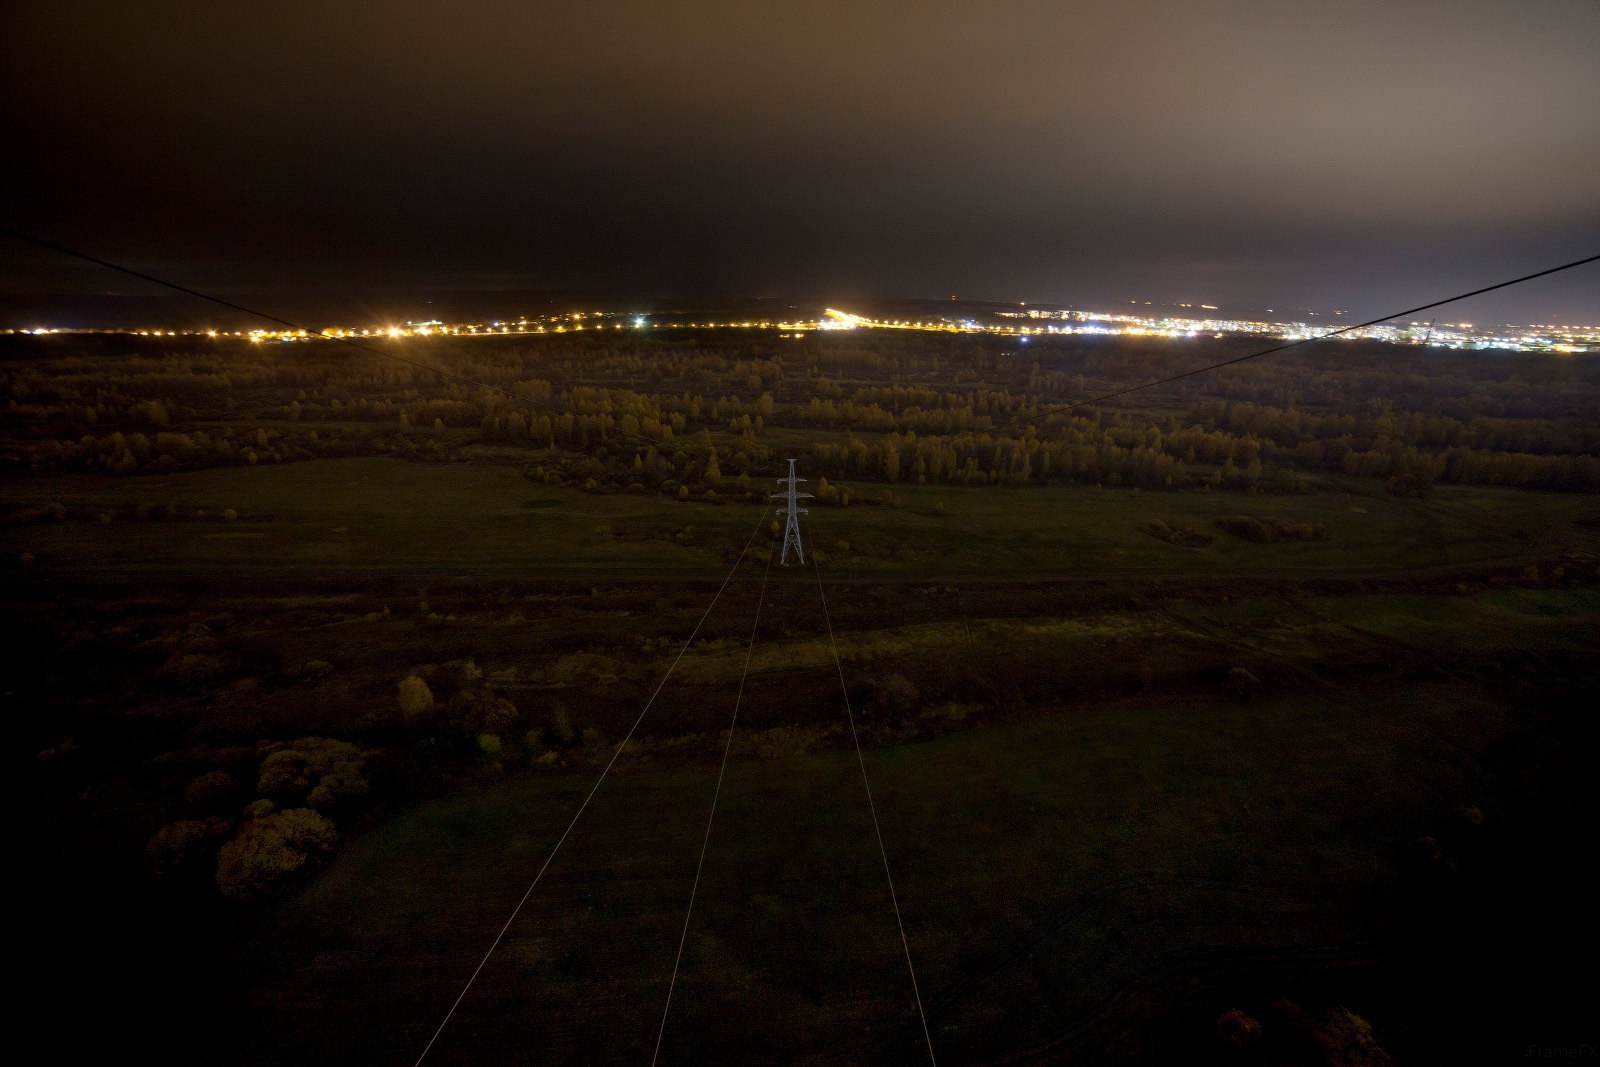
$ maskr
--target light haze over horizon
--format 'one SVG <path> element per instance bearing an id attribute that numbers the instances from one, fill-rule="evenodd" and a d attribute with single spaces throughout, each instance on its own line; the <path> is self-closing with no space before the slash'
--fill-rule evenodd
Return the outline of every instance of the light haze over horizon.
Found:
<path id="1" fill-rule="evenodd" d="M 544 292 L 615 301 L 765 297 L 802 300 L 946 296 L 1114 307 L 1132 300 L 1373 316 L 1600 251 L 1600 5 L 1582 0 L 1302 4 L 1247 0 L 1182 3 L 614 3 L 556 8 L 512 2 L 244 3 L 205 8 L 162 1 L 138 5 L 7 4 L 0 53 L 4 132 L 12 147 L 4 220 L 22 229 L 273 310 L 318 306 L 355 319 L 405 294 Z M 145 290 L 133 282 L 5 241 L 0 246 L 0 307 L 7 317 Z M 1600 322 L 1600 268 L 1592 266 L 1464 304 L 1446 314 L 1469 322 Z"/>

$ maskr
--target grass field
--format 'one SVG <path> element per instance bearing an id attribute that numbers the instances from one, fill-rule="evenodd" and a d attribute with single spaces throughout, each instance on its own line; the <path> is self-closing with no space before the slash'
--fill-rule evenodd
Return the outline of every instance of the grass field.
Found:
<path id="1" fill-rule="evenodd" d="M 976 646 L 943 625 L 851 629 L 842 635 L 858 711 L 869 679 L 908 656 L 947 657 L 975 647 L 1024 672 L 1053 644 L 1065 673 L 1133 672 L 1138 657 L 1206 645 L 1253 665 L 1290 664 L 1276 683 L 1293 694 L 1240 700 L 1213 693 L 1079 701 L 908 745 L 876 740 L 866 757 L 940 1059 L 962 1063 L 1017 1053 L 1104 1060 L 1108 1042 L 1197 975 L 1297 997 L 1330 981 L 1364 1013 L 1418 1019 L 1420 1004 L 1366 974 L 1416 968 L 1397 929 L 1412 908 L 1453 910 L 1452 889 L 1417 880 L 1416 841 L 1435 836 L 1469 857 L 1480 841 L 1460 812 L 1481 811 L 1491 832 L 1521 816 L 1549 766 L 1506 768 L 1504 749 L 1531 733 L 1526 711 L 1500 685 L 1462 676 L 1504 655 L 1580 658 L 1594 637 L 1600 604 L 1593 590 L 1495 589 L 1464 597 L 1376 594 L 1318 598 L 1308 617 L 1291 597 L 1178 603 L 1110 625 L 1078 618 L 974 619 Z M 834 741 L 804 755 L 762 755 L 741 742 L 724 788 L 663 1055 L 668 1062 L 915 1062 L 921 1037 L 860 781 L 836 690 L 798 683 L 803 675 L 829 680 L 832 661 L 808 654 L 812 635 L 763 641 L 742 711 L 746 735 L 779 721 L 832 729 Z M 258 991 L 261 1063 L 406 1059 L 424 1044 L 594 779 L 588 772 L 538 775 L 426 804 L 361 839 L 303 895 L 285 904 L 256 944 L 256 965 L 276 978 Z M 440 1064 L 638 1062 L 651 1052 L 715 773 L 709 743 L 687 762 L 652 744 L 624 755 L 431 1055 Z M 730 651 L 711 648 L 690 657 L 665 699 L 703 702 L 713 718 L 731 713 Z M 1372 682 L 1362 649 L 1427 680 Z M 779 619 L 806 593 L 789 586 L 773 591 Z M 1553 877 L 1561 857 L 1541 852 L 1531 878 Z M 1131 1046 L 1150 1056 L 1162 1035 L 1143 1029 Z M 751 589 L 717 611 L 749 617 Z M 1405 1032 L 1386 1026 L 1384 1042 L 1405 1049 Z"/>
<path id="2" fill-rule="evenodd" d="M 1142 999 L 1142 985 L 1176 969 L 1369 958 L 1388 931 L 1384 900 L 1401 883 L 1406 846 L 1472 802 L 1498 814 L 1500 800 L 1460 744 L 1504 730 L 1510 712 L 1469 689 L 1442 686 L 1357 702 L 1319 697 L 1236 706 L 1204 701 L 1126 703 L 871 753 L 869 765 L 938 1050 L 950 1063 L 1028 1049 L 1076 1032 L 1092 1039 Z M 891 1062 L 916 1059 L 920 1034 L 853 753 L 736 762 L 725 787 L 665 1049 L 669 1062 Z M 557 776 L 523 781 L 422 807 L 363 840 L 285 913 L 262 947 L 281 975 L 265 998 L 271 1039 L 260 1062 L 403 1061 L 420 1048 L 538 866 L 587 782 Z M 438 1063 L 643 1062 L 653 1043 L 715 768 L 645 771 L 625 764 L 603 790 L 433 1054 Z M 755 702 L 784 699 L 771 685 L 751 694 Z"/>
<path id="3" fill-rule="evenodd" d="M 59 501 L 77 518 L 65 523 L 8 527 L 7 568 L 28 551 L 43 570 L 79 574 L 446 575 L 708 575 L 723 570 L 727 549 L 744 541 L 760 516 L 747 504 L 719 506 L 642 496 L 590 494 L 529 481 L 515 468 L 468 463 L 436 464 L 365 458 L 211 470 L 159 476 L 68 476 L 11 480 L 0 491 L 0 503 L 11 513 Z M 1426 501 L 1403 500 L 1358 483 L 1330 485 L 1315 493 L 1289 496 L 1039 487 L 968 488 L 895 486 L 901 507 L 814 508 L 808 528 L 831 575 L 853 577 L 1356 575 L 1472 563 L 1568 547 L 1593 548 L 1600 539 L 1594 501 L 1584 496 L 1468 488 L 1439 489 Z M 1214 520 L 1240 514 L 1315 524 L 1326 531 L 1319 540 L 1254 544 L 1220 531 Z M 1201 547 L 1179 547 L 1139 531 L 1151 519 L 1208 532 L 1213 541 Z M 172 505 L 178 516 L 166 522 L 136 521 L 128 513 L 148 502 Z"/>
<path id="4" fill-rule="evenodd" d="M 1571 1018 L 1570 989 L 1533 967 L 1576 904 L 1573 796 L 1592 745 L 1593 644 L 1600 639 L 1596 504 L 1586 496 L 1452 487 L 1404 500 L 1357 480 L 1328 479 L 1296 496 L 1051 487 L 894 488 L 897 504 L 814 509 L 805 528 L 822 577 L 940 1062 L 1232 1062 L 1213 1044 L 1216 1015 L 1239 1005 L 1265 1018 L 1279 999 L 1358 1012 L 1402 1063 L 1509 1041 L 1539 1017 Z M 7 638 L 27 665 L 10 692 L 35 742 L 49 892 L 107 960 L 99 985 L 123 988 L 121 1024 L 147 1043 L 167 1011 L 190 1019 L 182 1059 L 268 1063 L 413 1061 L 690 632 L 764 509 L 551 487 L 507 466 L 364 458 L 147 475 L 16 477 L 0 493 L 7 514 L 61 503 L 65 520 L 7 524 L 4 567 L 18 606 Z M 774 571 L 663 1052 L 663 1062 L 910 1062 L 922 1037 L 817 596 L 815 573 Z M 650 1057 L 770 538 L 761 538 L 428 1061 L 433 1064 L 637 1063 Z M 223 910 L 210 869 L 175 891 L 140 872 L 144 841 L 195 810 L 186 791 L 209 769 L 228 767 L 242 792 L 216 811 L 235 820 L 271 747 L 315 737 L 341 738 L 365 753 L 372 794 L 338 811 L 340 846 L 326 870 L 244 910 Z M 425 674 L 447 708 L 470 660 L 478 689 L 511 708 L 490 759 L 460 712 L 407 722 L 394 695 L 402 677 Z M 1314 540 L 1248 542 L 1217 523 L 1235 515 L 1320 527 Z M 1142 530 L 1155 520 L 1211 538 L 1184 548 Z M 133 518 L 140 504 L 171 505 L 170 519 Z M 40 987 L 76 980 L 59 958 Z"/>

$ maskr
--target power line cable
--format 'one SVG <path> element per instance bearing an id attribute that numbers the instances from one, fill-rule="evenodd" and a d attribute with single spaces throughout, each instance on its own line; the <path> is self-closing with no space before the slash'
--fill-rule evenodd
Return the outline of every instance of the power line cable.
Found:
<path id="1" fill-rule="evenodd" d="M 421 1065 L 501 942 L 588 805 L 659 695 L 728 585 L 754 541 L 766 516 L 764 508 L 750 536 L 712 600 L 698 621 L 642 710 L 625 735 L 528 887 L 416 1060 L 416 1067 Z"/>
<path id="2" fill-rule="evenodd" d="M 316 334 L 302 324 L 265 312 L 177 283 L 76 250 L 55 242 L 33 236 L 1 224 L 0 231 L 18 240 L 234 310 L 285 326 L 300 333 L 333 341 L 462 383 L 474 385 L 528 406 L 563 414 L 573 414 L 529 396 L 430 364 L 414 360 L 340 336 Z M 1311 337 L 1304 338 L 1110 392 L 1081 400 L 1058 409 L 1052 413 L 1070 412 L 1099 403 L 1288 350 L 1313 341 L 1326 339 L 1383 323 L 1395 318 L 1428 310 L 1589 264 L 1600 260 L 1597 254 L 1408 309 L 1395 312 Z M 614 764 L 682 657 L 739 566 L 755 537 L 754 532 L 711 602 L 653 694 L 593 786 L 526 892 L 499 933 L 416 1062 L 419 1066 L 433 1046 L 531 894 L 561 846 Z M 877 840 L 894 911 L 911 980 L 930 1061 L 936 1063 L 934 1052 L 901 914 L 877 815 L 863 754 L 833 631 L 818 566 L 816 570 L 819 594 L 829 634 L 830 643 L 839 676 Z M 644 435 L 613 426 L 618 434 L 641 441 L 652 447 L 666 443 L 649 438 Z M 696 876 L 695 889 L 691 892 L 690 913 L 692 908 L 711 828 L 709 819 Z M 685 926 L 673 972 L 674 984 L 690 917 L 686 915 Z M 667 1016 L 665 1009 L 656 1047 L 658 1056 Z M 728 750 L 725 746 L 722 772 L 725 772 Z M 1015 416 L 1004 428 L 1009 429 L 1019 421 Z M 719 773 L 717 793 L 721 792 L 722 773 Z M 731 747 L 732 729 L 731 725 L 727 744 Z M 764 575 L 762 598 L 764 602 L 766 579 Z M 716 797 L 714 793 L 712 814 L 714 820 Z M 670 1010 L 671 988 L 669 984 L 668 1006 Z M 740 687 L 741 700 L 744 682 L 742 676 Z M 746 670 L 748 666 L 750 650 L 747 650 Z M 739 709 L 736 700 L 735 719 Z M 753 629 L 751 649 L 755 638 Z"/>
<path id="3" fill-rule="evenodd" d="M 0 231 L 20 241 L 284 326 L 303 334 L 329 340 L 453 380 L 482 388 L 514 401 L 561 414 L 570 413 L 532 397 L 440 367 L 412 359 L 341 336 L 316 334 L 303 324 L 65 246 L 0 224 Z M 496 950 L 576 824 L 664 687 L 745 557 L 760 528 L 760 520 L 712 600 L 642 710 L 618 746 L 519 901 L 416 1060 L 420 1067 Z M 670 1007 L 671 993 L 679 967 L 727 761 L 744 686 L 742 675 L 711 813 L 701 851 L 694 884 L 656 1046 L 657 1056 Z M 654 446 L 665 444 L 614 425 L 615 432 Z M 755 618 L 758 626 L 771 562 L 770 555 Z M 756 631 L 753 627 L 745 664 L 747 674 Z"/>
<path id="4" fill-rule="evenodd" d="M 774 553 L 770 551 L 764 574 L 734 707 L 727 736 L 689 900 L 653 1054 L 651 1062 L 653 1067 L 659 1057 L 677 978 L 682 959 L 720 795 L 728 764 L 730 752 L 763 608 Z"/>
<path id="5" fill-rule="evenodd" d="M 1084 400 L 1070 406 L 1069 410 L 1114 398 L 1286 350 L 1317 340 L 1325 339 L 1383 323 L 1392 319 L 1428 310 L 1595 262 L 1600 260 L 1600 253 L 1519 277 L 1342 328 L 1251 353 Z"/>
<path id="6" fill-rule="evenodd" d="M 487 389 L 509 399 L 558 414 L 573 414 L 540 400 L 430 364 L 417 361 L 340 336 L 315 333 L 302 324 L 76 250 L 56 242 L 31 235 L 1 224 L 0 231 L 15 239 L 275 323 L 307 335 L 334 341 L 457 381 Z M 1072 403 L 1054 412 L 1066 412 L 1283 351 L 1314 341 L 1333 337 L 1543 277 L 1599 261 L 1597 254 L 1415 307 L 1391 313 L 1342 328 L 1254 352 Z M 667 443 L 615 426 L 616 432 L 655 447 Z M 1020 420 L 1013 418 L 1002 429 L 1009 429 Z"/>
<path id="7" fill-rule="evenodd" d="M 816 573 L 819 596 L 828 632 L 830 646 L 837 669 L 872 821 L 894 913 L 909 973 L 930 1064 L 937 1067 L 937 1062 L 917 980 L 914 966 L 882 835 L 861 745 L 827 605 L 818 562 L 814 554 L 813 565 Z"/>
<path id="8" fill-rule="evenodd" d="M 17 240 L 160 286 L 249 315 L 275 323 L 313 338 L 332 341 L 438 375 L 444 378 L 486 389 L 510 400 L 557 414 L 576 414 L 561 407 L 521 393 L 431 364 L 416 360 L 342 336 L 315 332 L 300 323 L 199 290 L 35 236 L 0 224 L 0 232 Z M 633 438 L 653 447 L 661 447 L 669 443 L 614 425 L 610 429 L 622 436 Z"/>
<path id="9" fill-rule="evenodd" d="M 1582 266 L 1600 261 L 1600 253 L 1412 308 L 1388 314 L 1335 330 L 1268 348 L 1085 399 L 1054 409 L 1049 414 L 1070 413 L 1079 409 L 1123 396 L 1287 350 L 1315 341 L 1333 337 L 1383 323 L 1396 318 L 1424 311 Z M 1010 429 L 1021 420 L 1014 417 L 999 429 Z"/>

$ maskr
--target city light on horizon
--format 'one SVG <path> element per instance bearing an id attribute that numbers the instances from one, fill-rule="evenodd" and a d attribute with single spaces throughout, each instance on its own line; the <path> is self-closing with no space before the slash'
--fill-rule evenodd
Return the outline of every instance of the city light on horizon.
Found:
<path id="1" fill-rule="evenodd" d="M 991 322 L 968 316 L 929 319 L 879 318 L 830 307 L 815 318 L 779 321 L 756 319 L 679 321 L 669 314 L 652 318 L 632 313 L 597 311 L 483 321 L 447 322 L 436 319 L 370 327 L 328 326 L 312 331 L 296 328 L 238 330 L 162 328 L 80 328 L 39 326 L 0 333 L 35 335 L 101 334 L 158 337 L 245 338 L 257 343 L 364 338 L 390 339 L 535 335 L 612 329 L 777 331 L 787 335 L 865 329 L 977 334 L 1014 338 L 1025 344 L 1035 337 L 1084 335 L 1158 337 L 1188 340 L 1202 337 L 1251 336 L 1288 341 L 1314 340 L 1323 337 L 1459 350 L 1548 351 L 1577 355 L 1600 350 L 1600 325 L 1504 324 L 1489 329 L 1466 322 L 1418 321 L 1386 322 L 1351 330 L 1299 321 L 1235 318 L 1205 318 L 1031 306 L 1026 311 L 990 311 Z M 1216 310 L 1216 305 L 1189 303 L 1177 307 Z"/>

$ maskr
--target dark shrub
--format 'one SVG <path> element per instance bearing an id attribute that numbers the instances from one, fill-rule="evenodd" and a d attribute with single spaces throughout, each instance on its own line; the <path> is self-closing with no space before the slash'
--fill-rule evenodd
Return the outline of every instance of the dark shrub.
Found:
<path id="1" fill-rule="evenodd" d="M 243 825 L 235 836 L 223 846 L 218 856 L 216 884 L 230 900 L 246 902 L 272 895 L 291 883 L 297 876 L 312 869 L 331 853 L 337 841 L 337 832 L 330 820 L 304 807 L 275 813 Z"/>
<path id="2" fill-rule="evenodd" d="M 1216 518 L 1213 523 L 1231 535 L 1253 543 L 1274 543 L 1287 540 L 1302 541 L 1318 540 L 1324 535 L 1324 528 L 1310 523 L 1244 516 L 1231 516 Z"/>
<path id="3" fill-rule="evenodd" d="M 1183 547 L 1201 547 L 1211 544 L 1214 539 L 1211 535 L 1192 527 L 1180 526 L 1171 526 L 1160 520 L 1150 520 L 1139 527 L 1140 531 L 1165 542 Z"/>
<path id="4" fill-rule="evenodd" d="M 313 737 L 301 739 L 268 754 L 262 763 L 257 787 L 260 794 L 281 802 L 304 803 L 320 810 L 328 810 L 344 799 L 365 795 L 368 790 L 363 754 L 352 744 L 334 739 Z"/>

